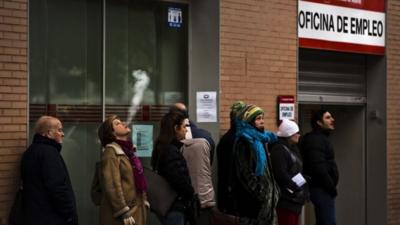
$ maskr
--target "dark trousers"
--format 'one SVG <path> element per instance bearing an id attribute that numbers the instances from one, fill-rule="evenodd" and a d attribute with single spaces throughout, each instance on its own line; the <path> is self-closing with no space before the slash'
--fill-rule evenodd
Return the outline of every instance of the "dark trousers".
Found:
<path id="1" fill-rule="evenodd" d="M 310 187 L 310 199 L 314 206 L 316 221 L 316 225 L 336 225 L 336 217 L 335 202 L 335 198 L 330 196 L 327 192 L 320 188 L 314 187 Z"/>
<path id="2" fill-rule="evenodd" d="M 196 225 L 210 225 L 211 223 L 211 218 L 212 208 L 204 208 L 199 210 L 196 220 Z"/>
<path id="3" fill-rule="evenodd" d="M 278 208 L 276 209 L 278 220 L 278 225 L 298 225 L 299 221 L 299 214 L 296 213 L 290 210 L 282 208 Z"/>
<path id="4" fill-rule="evenodd" d="M 159 218 L 162 225 L 184 225 L 185 223 L 185 217 L 183 212 L 177 211 L 169 211 L 165 217 L 163 218 Z"/>

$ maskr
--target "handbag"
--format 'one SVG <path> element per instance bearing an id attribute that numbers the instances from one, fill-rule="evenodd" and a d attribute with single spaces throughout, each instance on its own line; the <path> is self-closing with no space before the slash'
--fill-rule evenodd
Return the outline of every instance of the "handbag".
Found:
<path id="1" fill-rule="evenodd" d="M 148 200 L 150 204 L 150 208 L 156 215 L 160 217 L 164 217 L 167 213 L 171 207 L 178 195 L 176 191 L 174 191 L 166 180 L 156 172 L 149 168 L 144 167 L 144 175 L 148 184 L 147 195 Z"/>
<path id="2" fill-rule="evenodd" d="M 211 220 L 211 225 L 238 225 L 239 223 L 239 217 L 232 215 L 227 214 L 218 210 L 219 209 L 214 209 L 213 211 L 212 209 Z"/>
<path id="3" fill-rule="evenodd" d="M 9 216 L 8 221 L 10 225 L 21 225 L 25 224 L 23 222 L 24 215 L 23 214 L 23 190 L 22 185 L 20 185 L 16 194 Z"/>

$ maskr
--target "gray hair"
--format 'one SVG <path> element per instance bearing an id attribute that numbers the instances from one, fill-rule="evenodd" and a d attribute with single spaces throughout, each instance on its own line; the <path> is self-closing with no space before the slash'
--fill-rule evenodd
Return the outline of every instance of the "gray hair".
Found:
<path id="1" fill-rule="evenodd" d="M 54 122 L 60 120 L 55 117 L 44 115 L 39 118 L 36 123 L 35 126 L 34 130 L 36 134 L 44 135 L 54 126 Z"/>

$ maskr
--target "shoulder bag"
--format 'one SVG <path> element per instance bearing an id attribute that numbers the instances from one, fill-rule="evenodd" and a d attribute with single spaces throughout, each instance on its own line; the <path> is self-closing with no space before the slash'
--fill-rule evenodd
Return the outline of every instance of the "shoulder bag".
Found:
<path id="1" fill-rule="evenodd" d="M 149 168 L 144 167 L 144 174 L 146 178 L 147 184 L 148 182 L 147 196 L 151 209 L 156 215 L 160 217 L 164 217 L 167 213 L 171 207 L 178 195 L 176 191 L 174 191 L 166 180 L 155 171 Z"/>

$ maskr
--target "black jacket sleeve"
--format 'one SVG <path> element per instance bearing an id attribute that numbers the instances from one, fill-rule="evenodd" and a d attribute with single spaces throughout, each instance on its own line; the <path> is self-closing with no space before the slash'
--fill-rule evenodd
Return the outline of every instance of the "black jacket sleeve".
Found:
<path id="1" fill-rule="evenodd" d="M 307 170 L 312 179 L 311 182 L 316 185 L 320 186 L 330 193 L 332 196 L 336 196 L 337 191 L 336 190 L 336 184 L 332 177 L 330 173 L 330 164 L 326 156 L 327 147 L 323 139 L 319 138 L 310 138 L 304 141 L 302 148 L 305 163 L 306 163 Z"/>
<path id="2" fill-rule="evenodd" d="M 160 158 L 158 170 L 160 174 L 166 179 L 173 189 L 177 191 L 179 195 L 187 199 L 192 199 L 194 194 L 194 190 L 192 186 L 185 159 L 175 146 L 169 145 L 165 150 Z"/>
<path id="3" fill-rule="evenodd" d="M 290 155 L 287 151 L 282 145 L 283 144 L 278 144 L 274 145 L 271 151 L 271 155 L 272 167 L 274 176 L 278 183 L 280 187 L 284 187 L 285 189 L 289 189 L 294 192 L 301 191 L 301 188 L 298 187 L 295 182 L 292 181 L 292 176 L 290 173 L 291 166 L 293 165 L 292 159 Z"/>

